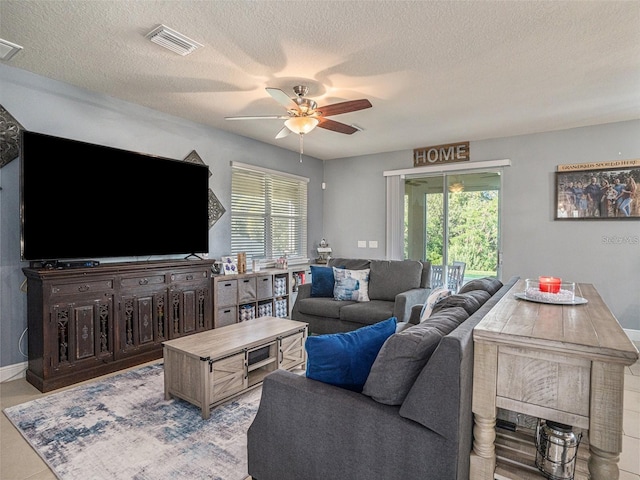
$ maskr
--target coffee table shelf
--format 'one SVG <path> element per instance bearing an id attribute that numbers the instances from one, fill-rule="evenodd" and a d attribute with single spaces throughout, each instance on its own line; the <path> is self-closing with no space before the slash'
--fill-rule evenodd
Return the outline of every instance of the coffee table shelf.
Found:
<path id="1" fill-rule="evenodd" d="M 306 354 L 304 346 L 308 330 L 307 323 L 273 317 L 262 317 L 253 320 L 217 328 L 187 337 L 163 342 L 165 398 L 177 397 L 187 401 L 201 408 L 203 420 L 209 418 L 211 408 L 236 396 L 260 385 L 266 375 L 278 369 L 286 369 L 303 368 L 306 364 Z"/>

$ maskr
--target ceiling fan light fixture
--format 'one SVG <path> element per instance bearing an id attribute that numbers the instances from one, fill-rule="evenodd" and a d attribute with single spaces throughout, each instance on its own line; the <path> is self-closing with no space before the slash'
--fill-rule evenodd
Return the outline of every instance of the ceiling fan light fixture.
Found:
<path id="1" fill-rule="evenodd" d="M 318 125 L 319 121 L 317 118 L 311 117 L 291 117 L 284 122 L 285 126 L 294 133 L 301 135 L 306 134 L 310 132 Z"/>
<path id="2" fill-rule="evenodd" d="M 458 193 L 463 192 L 465 187 L 463 182 L 457 181 L 459 182 L 452 183 L 448 188 L 449 192 L 454 193 Z"/>

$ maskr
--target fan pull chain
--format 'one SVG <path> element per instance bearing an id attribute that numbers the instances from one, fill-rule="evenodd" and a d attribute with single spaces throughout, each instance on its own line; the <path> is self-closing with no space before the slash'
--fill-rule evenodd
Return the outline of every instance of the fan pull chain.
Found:
<path id="1" fill-rule="evenodd" d="M 303 134 L 299 134 L 300 140 L 300 163 L 304 162 L 303 161 L 302 159 L 303 151 Z"/>

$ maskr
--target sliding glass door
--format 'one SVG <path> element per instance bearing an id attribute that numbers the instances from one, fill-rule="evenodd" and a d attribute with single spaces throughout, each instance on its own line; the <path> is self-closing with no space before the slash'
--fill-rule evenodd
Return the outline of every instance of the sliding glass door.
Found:
<path id="1" fill-rule="evenodd" d="M 483 276 L 499 276 L 500 178 L 500 172 L 493 171 L 466 173 L 454 173 L 431 175 L 420 174 L 415 176 L 406 175 L 404 182 L 404 258 L 421 260 L 426 259 L 434 265 L 443 265 L 446 279 L 447 266 L 460 265 L 466 279 Z"/>

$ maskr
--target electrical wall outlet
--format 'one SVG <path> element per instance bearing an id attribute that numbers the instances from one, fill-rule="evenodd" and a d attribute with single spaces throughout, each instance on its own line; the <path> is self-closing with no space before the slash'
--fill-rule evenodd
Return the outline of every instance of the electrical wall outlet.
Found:
<path id="1" fill-rule="evenodd" d="M 369 241 L 369 248 L 378 248 L 378 241 L 372 240 L 373 241 Z"/>
<path id="2" fill-rule="evenodd" d="M 358 241 L 358 248 L 366 248 L 367 246 L 367 242 L 365 241 Z"/>

